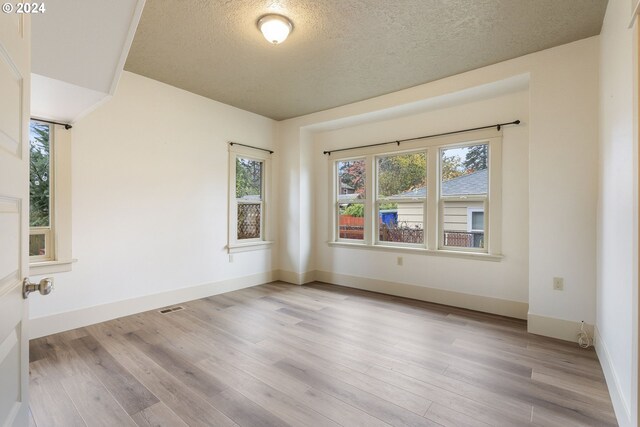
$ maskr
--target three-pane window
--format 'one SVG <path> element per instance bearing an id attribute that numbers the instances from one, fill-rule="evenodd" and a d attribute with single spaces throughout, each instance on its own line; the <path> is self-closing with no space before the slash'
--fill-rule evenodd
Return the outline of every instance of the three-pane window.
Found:
<path id="1" fill-rule="evenodd" d="M 421 148 L 417 141 L 410 150 L 383 153 L 377 148 L 370 153 L 355 158 L 335 160 L 332 164 L 335 178 L 334 197 L 336 219 L 334 241 L 344 241 L 369 245 L 414 247 L 435 250 L 489 253 L 489 224 L 497 224 L 497 218 L 491 223 L 489 217 L 491 202 L 500 207 L 500 196 L 498 187 L 501 138 L 490 138 L 478 142 L 424 143 Z M 493 249 L 499 250 L 499 242 L 495 241 Z M 496 158 L 492 160 L 490 153 L 497 153 Z"/>

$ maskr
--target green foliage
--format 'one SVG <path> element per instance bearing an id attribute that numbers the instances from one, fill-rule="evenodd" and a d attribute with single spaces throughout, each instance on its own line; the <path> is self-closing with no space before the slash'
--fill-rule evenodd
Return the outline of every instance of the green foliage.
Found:
<path id="1" fill-rule="evenodd" d="M 443 154 L 442 163 L 442 181 L 447 181 L 454 178 L 464 175 L 465 171 L 462 161 L 460 157 L 455 155 L 447 156 Z"/>
<path id="2" fill-rule="evenodd" d="M 425 152 L 384 157 L 380 158 L 378 162 L 378 171 L 379 175 L 378 182 L 380 194 L 387 197 L 396 195 L 417 188 L 426 186 L 426 157 Z"/>
<path id="3" fill-rule="evenodd" d="M 236 158 L 236 198 L 242 198 L 246 196 L 262 196 L 262 169 L 263 163 L 259 161 L 241 158 Z"/>
<path id="4" fill-rule="evenodd" d="M 341 215 L 344 215 L 356 217 L 364 217 L 364 205 L 362 204 L 349 204 L 341 213 Z"/>
<path id="5" fill-rule="evenodd" d="M 37 122 L 30 122 L 30 226 L 34 227 L 43 226 L 49 226 L 50 200 L 50 134 L 49 125 Z"/>
<path id="6" fill-rule="evenodd" d="M 487 169 L 488 161 L 488 145 L 483 144 L 481 145 L 476 145 L 469 148 L 465 156 L 464 165 L 469 173 L 476 172 L 482 170 Z"/>

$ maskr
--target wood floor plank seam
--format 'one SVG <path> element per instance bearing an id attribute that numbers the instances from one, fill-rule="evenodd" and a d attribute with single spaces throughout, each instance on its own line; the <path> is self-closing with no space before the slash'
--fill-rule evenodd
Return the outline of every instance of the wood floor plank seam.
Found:
<path id="1" fill-rule="evenodd" d="M 246 359 L 253 360 L 253 364 L 262 364 L 263 362 L 256 359 L 251 355 L 247 355 L 240 352 Z M 256 375 L 254 371 L 247 371 L 245 367 L 237 367 L 257 379 L 262 380 L 264 379 L 257 375 Z M 298 381 L 298 380 L 285 374 L 284 376 L 280 376 L 280 380 L 279 383 L 282 383 L 282 380 L 286 378 L 290 381 Z M 310 386 L 305 384 L 305 393 L 318 393 Z M 277 389 L 280 388 L 276 384 L 270 383 L 271 386 Z M 356 407 L 352 406 L 345 402 L 343 403 L 352 408 L 359 411 Z M 268 368 L 268 365 L 263 365 L 267 368 Z M 379 420 L 381 424 L 384 421 Z M 335 420 L 333 421 L 339 422 L 339 420 Z M 383 423 L 387 426 L 389 424 Z M 280 389 L 280 391 L 285 391 Z M 233 360 L 230 362 L 233 363 Z"/>
<path id="2" fill-rule="evenodd" d="M 119 401 L 113 394 L 109 389 L 96 374 L 92 372 L 92 374 L 94 378 L 97 382 L 101 384 L 106 391 L 111 396 L 114 401 L 122 410 L 125 414 L 131 418 L 131 420 L 135 425 L 135 421 L 130 417 L 128 413 Z M 76 409 L 77 409 L 77 405 L 75 403 L 73 398 L 71 398 L 71 401 L 76 405 Z M 83 363 L 84 361 L 86 366 L 87 364 L 86 362 L 83 358 Z M 90 425 L 86 421 L 85 419 L 85 424 Z M 72 352 L 76 350 L 72 348 Z M 63 386 L 64 388 L 64 383 Z"/>
<path id="3" fill-rule="evenodd" d="M 465 409 L 469 406 L 474 406 L 478 409 L 480 409 L 484 412 L 500 413 L 500 416 L 506 419 L 512 419 L 517 423 L 522 422 L 524 417 L 519 417 L 514 413 L 512 409 L 510 414 L 505 413 L 505 405 L 506 399 L 500 401 L 500 403 L 493 406 L 480 401 L 475 400 L 456 389 L 450 390 L 434 385 L 430 385 L 431 387 L 436 389 L 434 393 L 437 398 L 443 395 L 453 394 L 458 396 L 458 399 L 465 403 L 462 405 Z M 532 407 L 531 405 L 527 405 L 527 420 L 529 417 L 529 413 Z M 423 384 L 426 388 L 426 384 L 419 379 L 412 378 L 413 380 Z M 450 409 L 458 410 L 458 409 L 453 407 Z M 405 376 L 404 374 L 400 373 L 398 375 Z M 378 369 L 387 369 L 382 367 Z M 433 403 L 437 403 L 436 399 Z M 370 368 L 375 370 L 375 367 Z"/>
<path id="4" fill-rule="evenodd" d="M 169 377 L 176 382 L 180 382 L 179 379 L 172 375 L 171 371 L 168 371 L 151 359 L 148 360 L 148 361 L 140 365 L 146 366 L 140 369 L 148 369 L 147 367 L 155 366 L 155 368 Z M 190 398 L 188 403 L 193 404 L 199 405 L 201 403 L 205 405 L 212 410 L 219 412 L 212 404 L 198 395 L 197 394 L 197 399 Z M 188 417 L 185 417 L 174 410 L 171 406 L 167 405 L 171 411 L 177 414 L 179 418 L 186 422 L 188 421 Z M 133 353 L 130 353 L 124 356 L 130 359 L 133 364 L 138 365 L 138 363 L 131 359 Z M 141 383 L 145 384 L 145 379 L 138 376 L 137 377 L 135 372 L 132 372 L 132 375 L 136 376 Z M 197 392 L 189 390 L 190 393 L 195 393 Z M 198 424 L 192 425 L 206 425 L 208 424 Z M 225 415 L 224 414 L 220 412 L 221 415 Z M 160 384 L 162 381 L 160 378 Z M 201 401 L 197 401 L 198 398 Z M 146 354 L 144 357 L 147 358 Z M 166 384 L 161 384 L 164 386 Z M 150 387 L 147 385 L 148 389 Z M 228 417 L 229 421 L 231 421 Z"/>
<path id="5" fill-rule="evenodd" d="M 301 286 L 275 282 L 183 303 L 184 310 L 165 315 L 149 311 L 33 340 L 30 364 L 34 395 L 28 423 L 39 427 L 79 425 L 196 426 L 381 426 L 506 426 L 535 425 L 564 427 L 617 425 L 608 391 L 596 353 L 559 340 L 529 334 L 522 320 L 316 282 Z M 47 396 L 58 391 L 57 415 L 46 410 Z"/>

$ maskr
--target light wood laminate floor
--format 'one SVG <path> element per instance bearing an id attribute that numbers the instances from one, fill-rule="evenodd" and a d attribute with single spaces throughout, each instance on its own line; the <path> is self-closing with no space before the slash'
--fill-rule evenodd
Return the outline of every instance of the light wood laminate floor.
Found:
<path id="1" fill-rule="evenodd" d="M 46 426 L 336 426 L 483 426 L 488 425 L 617 426 L 599 362 L 594 351 L 578 349 L 577 345 L 528 334 L 524 321 L 318 283 L 302 286 L 273 283 L 180 304 L 185 309 L 167 314 L 152 311 L 30 341 L 31 425 Z"/>

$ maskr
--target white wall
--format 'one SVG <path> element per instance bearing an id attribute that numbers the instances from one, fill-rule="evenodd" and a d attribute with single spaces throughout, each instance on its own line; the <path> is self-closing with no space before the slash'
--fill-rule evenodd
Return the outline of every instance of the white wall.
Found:
<path id="1" fill-rule="evenodd" d="M 335 130 L 319 132 L 314 135 L 313 151 L 315 184 L 314 188 L 316 223 L 315 233 L 316 269 L 320 271 L 408 284 L 527 303 L 528 299 L 528 214 L 528 181 L 529 97 L 528 90 L 520 88 L 517 92 L 483 100 L 394 119 L 373 122 Z M 384 252 L 328 246 L 326 242 L 330 233 L 329 227 L 331 213 L 326 204 L 329 199 L 329 165 L 339 153 L 329 156 L 323 155 L 323 151 L 357 145 L 439 133 L 454 129 L 468 128 L 516 120 L 521 119 L 523 124 L 517 127 L 506 127 L 503 132 L 503 187 L 502 196 L 504 217 L 502 246 L 505 257 L 499 262 L 424 255 L 420 254 Z M 403 256 L 403 266 L 397 266 L 397 255 Z"/>
<path id="2" fill-rule="evenodd" d="M 634 119 L 633 30 L 629 29 L 630 15 L 629 3 L 624 0 L 614 0 L 609 2 L 601 34 L 600 118 L 601 122 L 600 135 L 598 226 L 598 260 L 597 305 L 598 352 L 604 368 L 618 418 L 622 425 L 637 425 L 637 327 L 637 277 L 637 159 L 637 153 L 634 142 Z"/>
<path id="3" fill-rule="evenodd" d="M 296 242 L 295 251 L 286 244 L 280 246 L 281 267 L 300 279 L 313 277 L 316 262 L 325 262 L 324 258 L 312 256 L 323 244 L 316 245 L 314 227 L 304 226 L 305 221 L 322 228 L 322 219 L 313 220 L 324 208 L 324 198 L 315 198 L 300 206 L 305 194 L 313 194 L 315 188 L 307 182 L 288 178 L 299 175 L 303 164 L 308 164 L 316 154 L 307 149 L 312 133 L 377 122 L 459 104 L 460 94 L 489 87 L 494 83 L 525 74 L 529 76 L 529 216 L 528 278 L 529 326 L 533 332 L 574 340 L 577 324 L 581 319 L 590 324 L 595 322 L 596 230 L 598 103 L 598 66 L 599 38 L 593 37 L 387 95 L 278 123 L 278 150 L 294 153 L 281 169 L 282 192 L 289 195 L 281 208 L 286 212 L 295 210 L 301 212 L 303 218 L 291 223 L 281 223 L 279 239 L 283 242 Z M 351 261 L 362 275 L 380 271 L 390 261 L 368 251 L 357 253 Z M 419 136 L 432 126 L 426 125 L 421 127 L 396 129 L 383 135 L 370 134 L 357 140 L 370 143 L 410 136 Z M 447 128 L 459 129 L 475 119 L 457 116 L 457 121 L 449 121 Z M 438 262 L 450 268 L 459 268 L 469 261 L 438 258 Z M 523 299 L 522 284 L 512 284 L 508 291 L 512 298 Z M 552 279 L 557 276 L 565 278 L 564 292 L 552 291 Z M 406 269 L 401 279 L 412 280 L 418 276 L 419 269 L 410 274 Z M 455 285 L 437 281 L 436 286 L 471 287 L 468 283 Z M 341 146 L 356 145 L 353 139 L 342 139 Z M 502 284 L 500 289 L 490 290 L 495 294 L 506 295 Z M 496 271 L 483 276 L 483 280 L 500 273 Z M 523 252 L 504 255 L 521 257 Z M 503 223 L 514 220 L 504 215 Z M 482 269 L 502 268 L 483 265 Z M 422 280 L 423 286 L 435 286 Z M 426 263 L 437 264 L 430 258 Z"/>
<path id="4" fill-rule="evenodd" d="M 125 71 L 114 99 L 74 125 L 72 132 L 72 171 L 73 257 L 77 259 L 72 272 L 55 275 L 56 290 L 46 298 L 30 298 L 32 319 L 145 296 L 208 284 L 210 293 L 230 279 L 251 276 L 268 278 L 276 262 L 272 249 L 234 254 L 234 260 L 231 264 L 227 254 L 228 140 L 273 149 L 275 132 L 273 121 Z M 277 188 L 275 176 L 272 185 Z"/>
<path id="5" fill-rule="evenodd" d="M 530 215 L 530 314 L 573 321 L 595 322 L 595 274 L 596 252 L 595 241 L 597 190 L 598 72 L 598 38 L 592 38 L 584 41 L 541 52 L 531 57 L 534 61 L 531 88 Z M 552 289 L 553 276 L 563 277 L 565 290 L 561 293 Z"/>

